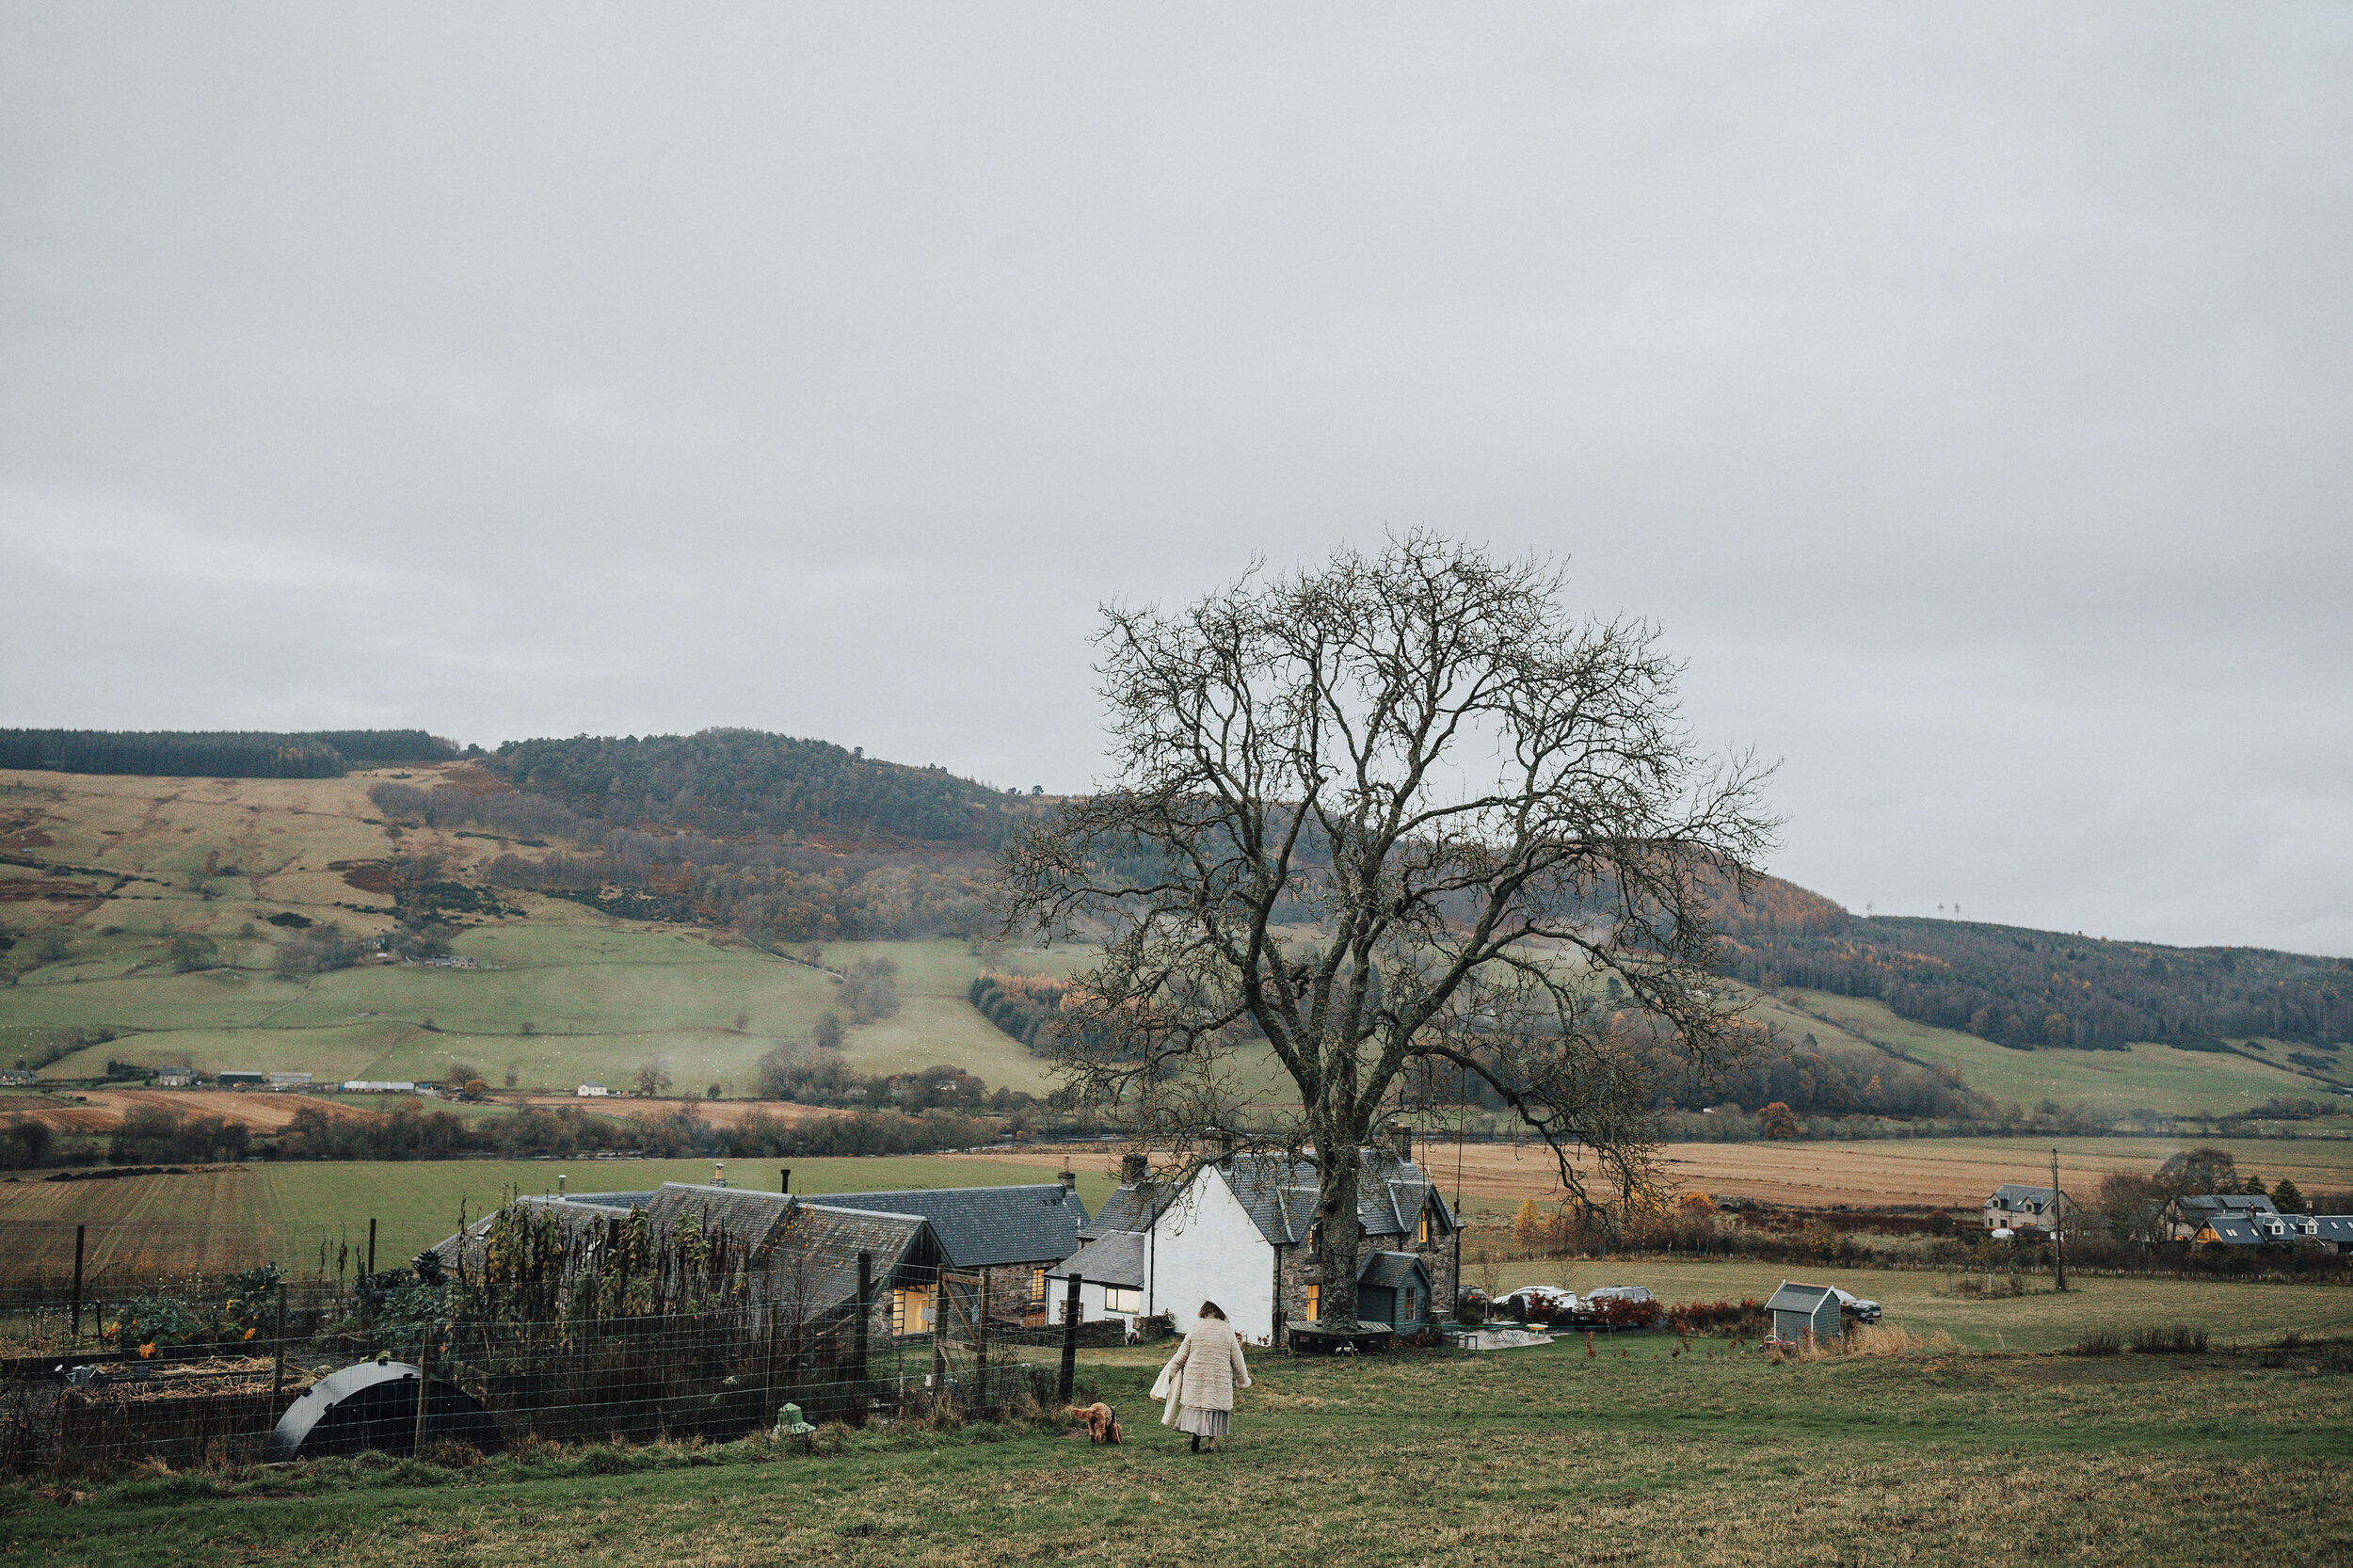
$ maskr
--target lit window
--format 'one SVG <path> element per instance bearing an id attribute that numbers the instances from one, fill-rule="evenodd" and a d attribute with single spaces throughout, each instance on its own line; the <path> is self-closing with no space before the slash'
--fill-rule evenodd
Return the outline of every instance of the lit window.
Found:
<path id="1" fill-rule="evenodd" d="M 1141 1313 L 1141 1288 L 1107 1288 L 1104 1293 L 1105 1312 L 1133 1315 Z"/>
<path id="2" fill-rule="evenodd" d="M 895 1334 L 909 1335 L 929 1332 L 934 1327 L 936 1287 L 895 1288 L 892 1293 L 892 1327 Z"/>
<path id="3" fill-rule="evenodd" d="M 1031 1283 L 1031 1301 L 1034 1304 L 1042 1304 L 1047 1300 L 1048 1292 L 1047 1271 L 1043 1266 L 1032 1269 Z"/>
<path id="4" fill-rule="evenodd" d="M 1305 1317 L 1310 1322 L 1320 1320 L 1320 1285 L 1311 1283 L 1305 1287 Z"/>
<path id="5" fill-rule="evenodd" d="M 1416 1238 L 1417 1244 L 1426 1244 L 1430 1241 L 1431 1228 L 1429 1213 L 1425 1210 L 1419 1218 Z"/>

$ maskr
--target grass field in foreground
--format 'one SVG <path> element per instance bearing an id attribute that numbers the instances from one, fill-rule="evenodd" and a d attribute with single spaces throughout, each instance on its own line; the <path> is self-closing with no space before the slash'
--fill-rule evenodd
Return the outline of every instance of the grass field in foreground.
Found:
<path id="1" fill-rule="evenodd" d="M 2344 1348 L 2273 1356 L 2083 1359 L 1960 1354 L 1782 1365 L 1721 1352 L 1587 1357 L 1569 1344 L 1535 1351 L 1318 1361 L 1257 1354 L 1225 1452 L 1193 1457 L 1144 1393 L 1166 1347 L 1088 1355 L 1081 1377 L 1122 1410 L 1129 1441 L 1100 1448 L 1021 1427 L 865 1432 L 830 1453 L 806 1457 L 763 1438 L 717 1448 L 546 1453 L 463 1469 L 347 1462 L 250 1474 L 227 1496 L 210 1477 L 151 1477 L 105 1488 L 70 1509 L 20 1489 L 0 1490 L 0 1549 L 12 1562 L 88 1565 L 302 1561 L 342 1564 L 1052 1564 L 1126 1568 L 1382 1563 L 1691 1565 L 1695 1568 L 1832 1563 L 2329 1564 L 2353 1552 L 2353 1432 L 2340 1417 L 2352 1383 Z"/>
<path id="2" fill-rule="evenodd" d="M 378 1263 L 398 1263 L 456 1230 L 460 1212 L 476 1217 L 509 1194 L 553 1192 L 560 1171 L 572 1192 L 648 1190 L 665 1180 L 709 1182 L 713 1173 L 710 1160 L 263 1163 L 178 1176 L 135 1176 L 86 1182 L 0 1181 L 0 1278 L 21 1272 L 51 1274 L 71 1270 L 74 1224 L 89 1224 L 88 1267 L 100 1276 L 117 1270 L 218 1272 L 271 1259 L 307 1274 L 317 1267 L 320 1250 L 347 1242 L 363 1247 L 370 1217 L 378 1220 Z M 1051 1181 L 1052 1176 L 947 1156 L 791 1160 L 793 1191 L 809 1193 Z M 775 1192 L 780 1161 L 728 1161 L 730 1184 Z M 1110 1193 L 1113 1179 L 1091 1169 L 1080 1176 L 1080 1193 L 1091 1211 Z"/>

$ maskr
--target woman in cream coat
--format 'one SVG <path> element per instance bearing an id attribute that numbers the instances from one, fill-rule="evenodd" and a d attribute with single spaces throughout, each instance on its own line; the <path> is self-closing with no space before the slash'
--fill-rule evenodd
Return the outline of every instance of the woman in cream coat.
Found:
<path id="1" fill-rule="evenodd" d="M 1223 1311 L 1212 1302 L 1203 1302 L 1197 1321 L 1153 1385 L 1152 1395 L 1167 1399 L 1162 1421 L 1192 1436 L 1192 1451 L 1200 1452 L 1207 1438 L 1213 1452 L 1215 1440 L 1228 1433 L 1235 1389 L 1251 1384 L 1239 1338 Z"/>

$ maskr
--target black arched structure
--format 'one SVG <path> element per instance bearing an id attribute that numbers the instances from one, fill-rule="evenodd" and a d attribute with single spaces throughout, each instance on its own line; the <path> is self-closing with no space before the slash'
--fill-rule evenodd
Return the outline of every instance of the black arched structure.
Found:
<path id="1" fill-rule="evenodd" d="M 418 1368 L 412 1364 L 366 1362 L 340 1369 L 310 1387 L 289 1407 L 271 1434 L 265 1456 L 272 1463 L 355 1454 L 369 1449 L 398 1455 L 414 1454 L 417 1445 Z M 482 1404 L 454 1384 L 432 1378 L 426 1385 L 425 1442 L 455 1439 L 488 1452 L 503 1447 L 497 1426 Z"/>

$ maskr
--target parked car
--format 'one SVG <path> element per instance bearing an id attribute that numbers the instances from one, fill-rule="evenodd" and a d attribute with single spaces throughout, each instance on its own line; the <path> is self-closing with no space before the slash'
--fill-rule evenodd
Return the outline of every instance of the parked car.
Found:
<path id="1" fill-rule="evenodd" d="M 1649 1328 L 1657 1321 L 1661 1307 L 1649 1288 L 1638 1286 L 1601 1287 L 1587 1293 L 1578 1304 L 1572 1320 L 1579 1324 L 1610 1328 Z"/>
<path id="2" fill-rule="evenodd" d="M 1519 1319 L 1524 1305 L 1526 1320 L 1532 1323 L 1548 1323 L 1569 1320 L 1577 1309 L 1577 1299 L 1574 1292 L 1550 1287 L 1529 1286 L 1513 1290 L 1496 1302 L 1490 1312 L 1490 1318 Z"/>
<path id="3" fill-rule="evenodd" d="M 1882 1311 L 1880 1304 L 1875 1301 L 1858 1298 L 1842 1288 L 1833 1288 L 1841 1304 L 1842 1313 L 1865 1323 L 1873 1323 L 1881 1320 Z"/>

